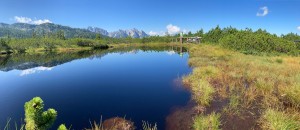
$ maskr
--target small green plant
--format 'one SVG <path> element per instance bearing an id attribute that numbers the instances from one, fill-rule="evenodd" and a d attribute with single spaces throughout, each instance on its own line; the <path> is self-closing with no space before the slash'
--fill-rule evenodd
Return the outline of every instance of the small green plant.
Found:
<path id="1" fill-rule="evenodd" d="M 219 126 L 221 125 L 220 120 L 220 114 L 217 114 L 214 112 L 209 115 L 205 116 L 206 115 L 200 115 L 195 117 L 193 127 L 196 130 L 219 130 Z"/>
<path id="2" fill-rule="evenodd" d="M 241 98 L 237 95 L 231 95 L 230 98 L 229 107 L 232 109 L 237 109 L 239 104 L 239 98 Z"/>
<path id="3" fill-rule="evenodd" d="M 63 124 L 61 124 L 58 128 L 58 130 L 68 130 L 66 126 Z"/>
<path id="4" fill-rule="evenodd" d="M 145 121 L 142 121 L 143 130 L 157 130 L 157 124 L 156 123 L 152 126 L 153 125 Z"/>
<path id="5" fill-rule="evenodd" d="M 50 128 L 52 128 L 51 127 L 55 121 L 57 116 L 57 114 L 56 110 L 52 109 L 48 109 L 47 111 L 44 111 L 44 105 L 43 101 L 40 97 L 36 97 L 31 100 L 25 103 L 25 124 L 26 122 L 25 129 L 28 130 L 46 130 Z"/>
<path id="6" fill-rule="evenodd" d="M 283 62 L 283 60 L 281 59 L 276 59 L 276 62 L 280 64 L 284 63 Z"/>

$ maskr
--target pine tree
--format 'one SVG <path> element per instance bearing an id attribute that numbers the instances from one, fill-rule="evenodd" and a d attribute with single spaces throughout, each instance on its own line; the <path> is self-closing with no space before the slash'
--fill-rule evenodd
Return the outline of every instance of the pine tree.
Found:
<path id="1" fill-rule="evenodd" d="M 44 111 L 44 105 L 43 101 L 40 97 L 36 97 L 31 100 L 25 103 L 25 124 L 26 122 L 25 129 L 28 130 L 46 130 L 50 128 L 56 120 L 57 114 L 56 110 L 52 109 L 48 109 L 47 111 Z"/>

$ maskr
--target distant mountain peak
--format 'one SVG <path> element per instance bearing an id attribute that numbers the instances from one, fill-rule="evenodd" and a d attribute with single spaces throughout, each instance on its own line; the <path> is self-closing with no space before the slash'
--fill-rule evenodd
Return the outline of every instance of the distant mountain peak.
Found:
<path id="1" fill-rule="evenodd" d="M 32 31 L 34 31 L 39 35 L 43 35 L 43 33 L 54 33 L 61 30 L 64 31 L 65 35 L 69 38 L 74 37 L 81 37 L 90 38 L 95 37 L 96 34 L 102 34 L 100 35 L 116 38 L 124 38 L 128 37 L 137 38 L 142 38 L 150 36 L 143 31 L 144 30 L 139 30 L 135 28 L 131 29 L 124 30 L 120 29 L 118 31 L 110 32 L 102 28 L 89 26 L 89 27 L 85 29 L 75 28 L 70 27 L 52 23 L 44 23 L 39 25 L 24 23 L 14 23 L 12 24 L 0 23 L 0 37 L 3 37 L 9 34 L 13 37 L 20 37 L 24 38 L 33 36 L 32 35 Z"/>
<path id="2" fill-rule="evenodd" d="M 96 27 L 92 27 L 90 26 L 86 29 L 92 32 L 97 33 L 102 35 L 107 36 L 109 35 L 108 31 L 101 28 Z"/>
<path id="3" fill-rule="evenodd" d="M 113 32 L 109 33 L 109 36 L 115 38 L 122 38 L 127 37 L 138 38 L 142 38 L 150 36 L 144 32 L 144 31 L 136 29 L 137 28 L 132 28 L 134 29 L 121 30 L 121 29 L 118 31 Z"/>

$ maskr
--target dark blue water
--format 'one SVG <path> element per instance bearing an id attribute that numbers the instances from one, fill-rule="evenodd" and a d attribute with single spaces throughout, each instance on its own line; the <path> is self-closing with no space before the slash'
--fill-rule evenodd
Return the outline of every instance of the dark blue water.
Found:
<path id="1" fill-rule="evenodd" d="M 159 129 L 164 129 L 166 125 L 166 118 L 170 113 L 172 108 L 179 106 L 184 106 L 190 98 L 189 92 L 183 88 L 180 82 L 180 78 L 191 71 L 187 64 L 188 54 L 186 53 L 181 56 L 173 51 L 148 51 L 134 50 L 126 52 L 109 52 L 101 54 L 86 53 L 67 56 L 69 54 L 48 56 L 44 57 L 39 55 L 34 57 L 25 55 L 17 57 L 15 56 L 0 59 L 1 66 L 0 77 L 0 130 L 5 124 L 7 119 L 10 118 L 18 123 L 24 118 L 24 103 L 36 96 L 40 96 L 44 101 L 46 109 L 53 108 L 58 111 L 58 117 L 53 129 L 57 129 L 59 124 L 64 123 L 68 126 L 72 124 L 72 129 L 81 129 L 90 127 L 90 121 L 99 121 L 102 115 L 103 120 L 113 117 L 124 117 L 134 122 L 139 130 L 142 124 L 142 120 L 157 124 Z M 73 57 L 69 59 L 65 57 Z"/>

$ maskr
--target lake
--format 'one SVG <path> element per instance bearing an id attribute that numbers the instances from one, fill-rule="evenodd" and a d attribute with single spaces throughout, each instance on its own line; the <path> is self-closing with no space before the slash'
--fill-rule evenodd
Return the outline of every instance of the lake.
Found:
<path id="1" fill-rule="evenodd" d="M 189 55 L 185 52 L 181 53 L 182 48 L 170 47 L 162 48 L 135 48 L 113 49 L 98 51 L 93 51 L 66 53 L 54 54 L 56 53 L 42 54 L 18 54 L 0 58 L 0 130 L 6 123 L 8 118 L 12 118 L 12 122 L 16 122 L 20 125 L 20 120 L 24 118 L 24 103 L 37 96 L 41 97 L 44 101 L 45 105 L 45 109 L 54 108 L 58 113 L 57 121 L 51 129 L 57 129 L 58 125 L 64 123 L 68 126 L 72 125 L 72 129 L 76 129 L 90 128 L 90 121 L 99 123 L 102 116 L 102 120 L 113 117 L 124 117 L 134 122 L 137 129 L 141 129 L 142 121 L 147 121 L 153 124 L 157 123 L 159 129 L 165 129 L 166 125 L 166 118 L 174 108 L 186 105 L 190 98 L 190 93 L 181 85 L 181 77 L 190 73 L 191 69 L 188 65 L 188 59 Z"/>

